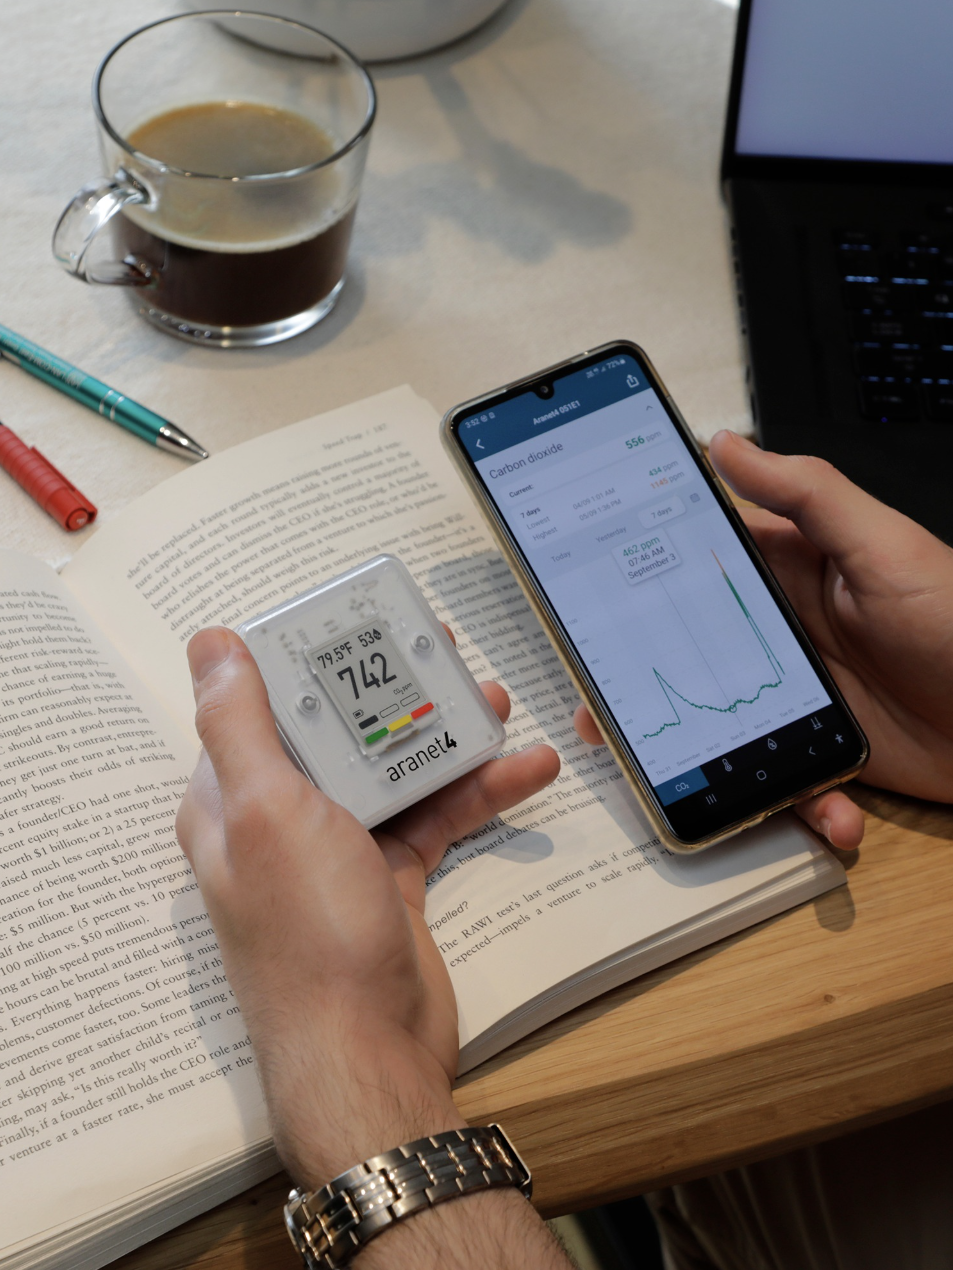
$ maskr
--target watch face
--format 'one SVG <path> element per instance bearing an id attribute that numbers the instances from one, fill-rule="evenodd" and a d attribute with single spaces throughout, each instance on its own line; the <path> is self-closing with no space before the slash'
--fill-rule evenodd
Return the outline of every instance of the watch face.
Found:
<path id="1" fill-rule="evenodd" d="M 418 679 L 410 672 L 384 622 L 372 620 L 319 647 L 305 650 L 306 659 L 340 711 L 342 717 L 365 753 L 377 752 L 402 739 L 417 722 L 434 711 L 434 706 Z"/>

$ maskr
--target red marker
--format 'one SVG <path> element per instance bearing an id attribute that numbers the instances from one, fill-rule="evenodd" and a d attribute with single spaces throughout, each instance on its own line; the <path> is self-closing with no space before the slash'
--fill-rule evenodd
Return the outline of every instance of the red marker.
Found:
<path id="1" fill-rule="evenodd" d="M 94 520 L 98 509 L 35 448 L 30 448 L 5 425 L 0 422 L 0 465 L 34 500 L 41 508 L 49 514 L 67 531 L 79 530 Z"/>

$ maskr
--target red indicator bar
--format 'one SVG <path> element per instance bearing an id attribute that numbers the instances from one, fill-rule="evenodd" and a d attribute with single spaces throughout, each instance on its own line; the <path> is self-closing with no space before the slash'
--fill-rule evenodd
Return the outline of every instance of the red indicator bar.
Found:
<path id="1" fill-rule="evenodd" d="M 411 712 L 411 718 L 415 720 L 435 709 L 432 703 L 429 702 Z"/>

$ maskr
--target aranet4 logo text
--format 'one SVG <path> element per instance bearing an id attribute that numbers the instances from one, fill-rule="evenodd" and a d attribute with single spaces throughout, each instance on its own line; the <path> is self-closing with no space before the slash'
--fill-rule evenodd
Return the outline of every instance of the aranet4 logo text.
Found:
<path id="1" fill-rule="evenodd" d="M 393 782 L 399 781 L 403 776 L 410 774 L 437 760 L 444 754 L 457 747 L 457 741 L 450 736 L 449 732 L 445 731 L 442 738 L 438 737 L 424 748 L 419 749 L 415 753 L 404 758 L 387 769 L 389 779 Z"/>

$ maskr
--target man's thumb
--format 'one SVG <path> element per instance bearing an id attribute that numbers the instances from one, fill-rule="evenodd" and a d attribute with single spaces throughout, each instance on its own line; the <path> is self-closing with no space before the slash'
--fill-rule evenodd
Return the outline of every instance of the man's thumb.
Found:
<path id="1" fill-rule="evenodd" d="M 196 634 L 189 643 L 187 651 L 196 701 L 196 729 L 214 769 L 223 797 L 246 790 L 276 765 L 283 769 L 287 764 L 269 705 L 267 692 L 256 663 L 239 636 L 224 628 L 210 628 Z"/>

